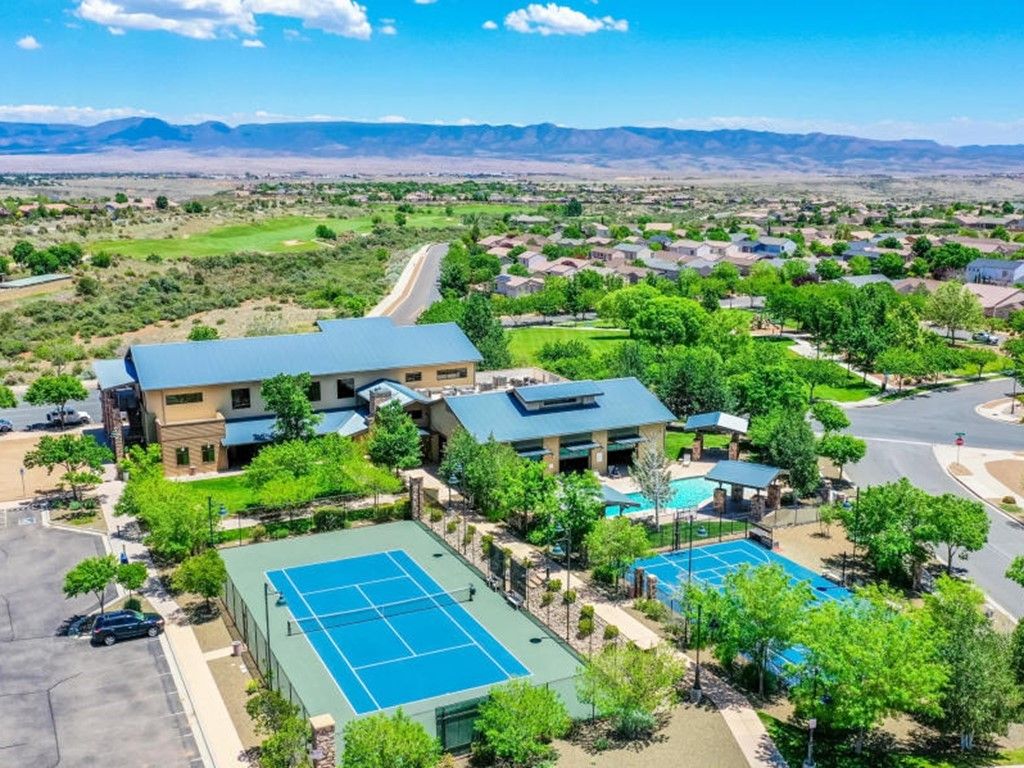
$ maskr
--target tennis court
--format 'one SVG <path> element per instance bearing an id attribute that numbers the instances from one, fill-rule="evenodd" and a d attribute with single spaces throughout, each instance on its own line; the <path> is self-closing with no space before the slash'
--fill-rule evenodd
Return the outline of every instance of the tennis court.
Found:
<path id="1" fill-rule="evenodd" d="M 678 592 L 692 579 L 693 584 L 722 588 L 727 574 L 738 570 L 745 565 L 752 567 L 777 564 L 787 573 L 791 584 L 805 582 L 810 585 L 815 600 L 847 600 L 852 594 L 843 587 L 775 552 L 767 549 L 748 539 L 741 539 L 655 555 L 635 562 L 631 569 L 643 568 L 645 573 L 658 577 L 658 598 L 674 610 L 678 610 Z M 772 665 L 779 674 L 785 671 L 785 663 L 798 664 L 803 658 L 803 650 L 798 645 L 780 653 Z"/>
<path id="2" fill-rule="evenodd" d="M 272 585 L 285 599 L 292 618 L 288 625 L 288 636 L 304 635 L 357 715 L 486 686 L 530 674 L 528 669 L 470 615 L 463 605 L 475 598 L 475 586 L 445 592 L 404 550 L 395 550 L 276 570 L 266 574 Z"/>

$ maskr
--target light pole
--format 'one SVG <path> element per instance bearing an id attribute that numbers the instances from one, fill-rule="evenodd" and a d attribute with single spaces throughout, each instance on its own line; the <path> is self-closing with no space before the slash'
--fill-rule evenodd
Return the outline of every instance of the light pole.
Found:
<path id="1" fill-rule="evenodd" d="M 19 470 L 23 494 L 23 498 L 27 496 L 25 474 L 26 476 L 26 471 L 23 465 Z"/>
<path id="2" fill-rule="evenodd" d="M 694 704 L 699 704 L 702 697 L 702 692 L 700 680 L 700 675 L 701 669 L 700 665 L 701 637 L 702 613 L 702 605 L 698 602 L 697 611 L 696 640 L 696 660 L 694 684 L 691 690 L 691 702 Z"/>
<path id="3" fill-rule="evenodd" d="M 816 765 L 813 756 L 814 733 L 816 728 L 817 722 L 816 718 L 811 718 L 808 722 L 808 730 L 809 728 L 807 755 L 803 763 L 803 768 L 816 768 Z"/>
<path id="4" fill-rule="evenodd" d="M 213 513 L 212 506 L 212 496 L 208 496 L 208 512 L 209 534 L 209 545 L 212 549 L 214 545 Z"/>
<path id="5" fill-rule="evenodd" d="M 284 595 L 272 587 L 265 580 L 263 584 L 264 590 L 265 624 L 266 652 L 266 666 L 268 678 L 272 666 L 271 659 L 271 642 L 269 616 L 269 595 L 272 593 L 277 596 L 279 604 L 283 603 Z"/>

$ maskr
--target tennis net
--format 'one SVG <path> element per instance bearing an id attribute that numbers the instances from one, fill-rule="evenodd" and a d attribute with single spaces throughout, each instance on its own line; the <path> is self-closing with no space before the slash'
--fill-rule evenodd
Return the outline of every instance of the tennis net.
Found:
<path id="1" fill-rule="evenodd" d="M 287 624 L 287 635 L 298 635 L 366 622 L 381 620 L 406 614 L 443 608 L 472 601 L 477 589 L 471 585 L 461 589 L 425 595 L 401 601 L 371 606 L 340 612 L 320 615 L 299 619 L 288 619 Z"/>

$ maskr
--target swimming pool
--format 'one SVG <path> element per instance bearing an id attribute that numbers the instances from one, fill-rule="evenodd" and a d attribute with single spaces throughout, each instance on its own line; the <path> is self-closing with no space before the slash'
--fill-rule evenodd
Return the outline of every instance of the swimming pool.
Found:
<path id="1" fill-rule="evenodd" d="M 674 493 L 670 501 L 664 505 L 663 510 L 673 509 L 685 509 L 699 507 L 712 498 L 716 484 L 707 480 L 703 477 L 675 479 L 671 483 Z M 654 505 L 641 493 L 626 494 L 632 499 L 640 503 L 640 507 L 631 507 L 621 511 L 617 505 L 606 508 L 606 516 L 614 516 L 624 512 L 640 512 L 653 509 Z"/>

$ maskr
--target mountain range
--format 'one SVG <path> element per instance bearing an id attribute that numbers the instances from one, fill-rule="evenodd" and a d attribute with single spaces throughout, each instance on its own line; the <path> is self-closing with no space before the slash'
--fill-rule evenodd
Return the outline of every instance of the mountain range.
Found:
<path id="1" fill-rule="evenodd" d="M 668 128 L 624 127 L 581 129 L 549 125 L 436 125 L 407 123 L 293 122 L 229 125 L 217 121 L 179 126 L 150 116 L 110 121 L 91 126 L 0 122 L 0 156 L 57 156 L 119 154 L 173 151 L 199 157 L 386 158 L 390 160 L 448 158 L 576 164 L 613 169 L 642 169 L 658 171 L 778 171 L 844 173 L 1015 173 L 1024 171 L 1024 145 L 949 146 L 928 140 L 877 140 L 819 133 L 791 134 L 745 130 L 683 130 Z"/>

